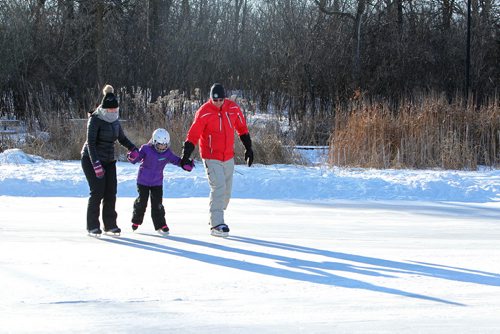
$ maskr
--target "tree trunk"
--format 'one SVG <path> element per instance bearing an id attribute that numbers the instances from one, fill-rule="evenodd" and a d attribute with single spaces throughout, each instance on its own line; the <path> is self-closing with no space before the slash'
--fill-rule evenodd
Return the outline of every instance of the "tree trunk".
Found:
<path id="1" fill-rule="evenodd" d="M 102 87 L 104 84 L 103 71 L 103 63 L 104 63 L 103 59 L 104 55 L 103 48 L 103 38 L 104 34 L 103 29 L 103 24 L 104 6 L 101 0 L 95 0 L 95 43 L 96 65 L 96 69 L 97 81 L 98 87 Z"/>
<path id="2" fill-rule="evenodd" d="M 355 51 L 353 71 L 353 76 L 355 88 L 356 89 L 361 87 L 361 33 L 362 19 L 365 11 L 366 5 L 366 0 L 359 0 L 358 3 L 354 24 L 353 44 L 355 45 Z"/>

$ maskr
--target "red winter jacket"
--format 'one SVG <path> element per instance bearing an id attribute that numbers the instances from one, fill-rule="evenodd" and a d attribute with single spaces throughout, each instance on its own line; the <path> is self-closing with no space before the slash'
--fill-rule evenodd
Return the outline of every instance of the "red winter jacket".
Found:
<path id="1" fill-rule="evenodd" d="M 194 120 L 187 134 L 186 140 L 196 145 L 199 143 L 200 147 L 200 154 L 203 159 L 213 159 L 222 161 L 226 161 L 234 157 L 234 132 L 236 131 L 239 136 L 248 133 L 248 130 L 245 119 L 238 105 L 231 100 L 225 99 L 220 111 L 210 100 L 199 108 L 195 115 Z"/>

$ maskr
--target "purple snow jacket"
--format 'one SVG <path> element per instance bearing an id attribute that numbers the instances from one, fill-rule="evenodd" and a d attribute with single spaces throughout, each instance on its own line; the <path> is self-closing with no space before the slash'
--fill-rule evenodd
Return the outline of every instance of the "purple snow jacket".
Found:
<path id="1" fill-rule="evenodd" d="M 137 180 L 138 184 L 146 186 L 163 186 L 163 170 L 167 163 L 170 163 L 179 166 L 181 159 L 168 148 L 164 153 L 160 153 L 154 148 L 152 144 L 148 143 L 141 146 L 138 158 L 131 162 L 134 164 L 142 160 L 139 170 Z"/>

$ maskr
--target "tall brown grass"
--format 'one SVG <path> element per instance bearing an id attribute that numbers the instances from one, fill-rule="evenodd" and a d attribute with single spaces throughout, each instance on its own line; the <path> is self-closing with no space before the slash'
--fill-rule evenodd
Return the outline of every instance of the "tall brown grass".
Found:
<path id="1" fill-rule="evenodd" d="M 170 146 L 174 153 L 180 156 L 187 132 L 193 120 L 195 112 L 204 101 L 196 94 L 192 96 L 187 96 L 177 91 L 172 91 L 153 102 L 149 101 L 149 91 L 138 88 L 131 91 L 119 90 L 121 123 L 128 138 L 138 146 L 146 143 L 150 140 L 152 132 L 156 129 L 162 127 L 168 129 L 171 139 Z M 3 142 L 6 147 L 21 147 L 25 152 L 52 159 L 65 160 L 71 160 L 80 159 L 81 148 L 86 139 L 86 129 L 88 118 L 88 111 L 93 111 L 93 106 L 81 114 L 71 111 L 59 101 L 57 94 L 48 94 L 34 98 L 33 105 L 28 106 L 28 110 L 37 110 L 36 115 L 33 111 L 27 122 L 28 134 L 23 142 L 18 143 L 10 142 Z M 253 142 L 253 149 L 256 157 L 255 163 L 269 164 L 280 163 L 305 163 L 300 157 L 289 148 L 295 144 L 290 140 L 286 140 L 280 136 L 280 131 L 277 121 L 271 121 L 254 125 L 249 121 L 249 127 Z M 235 157 L 236 163 L 244 163 L 244 147 L 235 134 Z M 117 158 L 125 162 L 127 150 L 116 143 Z M 237 99 L 244 112 L 249 114 L 253 106 L 246 101 Z M 40 106 L 55 104 L 58 111 L 47 112 L 46 108 L 40 109 Z M 192 158 L 199 159 L 198 146 L 196 148 Z"/>
<path id="2" fill-rule="evenodd" d="M 387 103 L 369 103 L 365 101 L 353 102 L 349 113 L 337 112 L 330 142 L 329 164 L 334 165 L 379 168 L 433 168 L 456 169 L 476 169 L 478 165 L 500 166 L 500 108 L 498 99 L 491 99 L 488 104 L 476 109 L 471 105 L 466 106 L 457 98 L 454 103 L 449 103 L 445 98 L 437 96 L 421 96 L 420 98 L 404 102 L 392 109 Z"/>
<path id="3" fill-rule="evenodd" d="M 500 167 L 500 101 L 496 97 L 480 107 L 465 105 L 458 97 L 451 103 L 444 97 L 430 94 L 400 101 L 396 107 L 386 102 L 373 102 L 360 96 L 330 112 L 334 116 L 310 119 L 304 124 L 299 124 L 294 132 L 284 137 L 278 117 L 263 122 L 252 122 L 252 117 L 248 117 L 256 163 L 269 164 L 283 163 L 302 164 L 306 162 L 291 149 L 297 138 L 307 139 L 325 137 L 324 131 L 333 123 L 329 141 L 329 165 L 380 168 L 417 168 L 476 169 L 478 165 Z M 46 89 L 43 93 L 30 97 L 26 110 L 30 110 L 25 120 L 28 134 L 23 141 L 16 141 L 9 137 L 2 136 L 0 146 L 4 149 L 18 147 L 29 153 L 52 159 L 67 160 L 79 159 L 86 134 L 87 114 L 99 102 L 97 97 L 89 93 L 94 106 L 78 106 L 65 96 Z M 171 149 L 180 156 L 185 137 L 197 109 L 204 102 L 197 89 L 191 97 L 174 90 L 154 101 L 150 101 L 150 91 L 139 88 L 132 90 L 118 90 L 122 123 L 127 136 L 138 146 L 148 142 L 152 133 L 156 128 L 163 127 L 169 131 L 171 138 Z M 235 136 L 235 157 L 237 163 L 243 163 L 243 146 Z M 252 103 L 236 99 L 248 116 L 255 111 Z M 126 150 L 117 144 L 118 159 L 125 161 Z M 193 157 L 199 159 L 198 148 Z M 320 136 L 316 135 L 318 131 L 322 131 Z"/>

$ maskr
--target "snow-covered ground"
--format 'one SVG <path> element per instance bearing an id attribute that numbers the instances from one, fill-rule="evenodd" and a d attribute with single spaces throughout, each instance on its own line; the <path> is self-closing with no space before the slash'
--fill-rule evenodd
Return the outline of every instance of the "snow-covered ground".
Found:
<path id="1" fill-rule="evenodd" d="M 104 236 L 99 239 L 88 237 L 85 230 L 85 214 L 88 190 L 79 161 L 48 161 L 12 150 L 0 154 L 0 333 L 387 333 L 500 333 L 500 171 L 486 169 L 474 172 L 344 169 L 329 169 L 325 167 L 268 166 L 236 167 L 233 196 L 226 215 L 232 234 L 226 239 L 211 237 L 207 223 L 208 187 L 201 163 L 191 174 L 169 165 L 165 170 L 164 201 L 171 233 L 166 239 L 156 235 L 149 217 L 135 234 L 130 229 L 137 165 L 118 163 L 119 195 L 117 207 L 119 225 L 124 230 L 121 237 Z"/>

